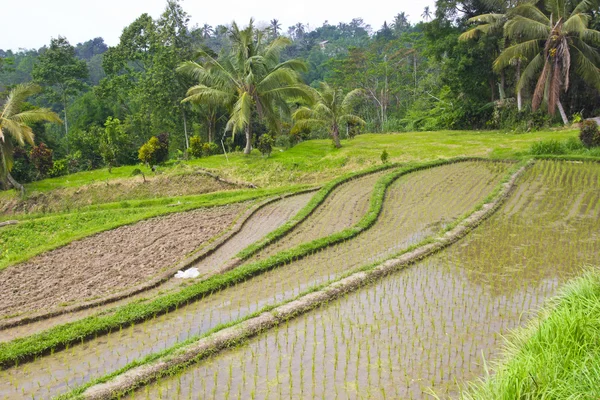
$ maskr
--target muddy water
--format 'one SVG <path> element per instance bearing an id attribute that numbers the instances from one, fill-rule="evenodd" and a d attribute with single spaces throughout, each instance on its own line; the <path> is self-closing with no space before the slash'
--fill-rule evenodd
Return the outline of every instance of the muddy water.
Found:
<path id="1" fill-rule="evenodd" d="M 249 314 L 265 305 L 293 297 L 305 288 L 326 280 L 348 270 L 387 256 L 440 228 L 444 224 L 465 213 L 490 192 L 507 168 L 505 164 L 475 163 L 461 163 L 418 172 L 401 178 L 389 188 L 382 214 L 373 228 L 354 239 L 259 276 L 236 286 L 216 293 L 177 311 L 139 325 L 111 334 L 19 367 L 0 372 L 0 382 L 10 382 L 6 385 L 0 384 L 0 396 L 47 397 L 67 390 L 67 386 L 76 385 L 103 374 L 114 371 L 128 362 L 147 354 L 161 350 L 191 336 L 205 332 L 219 323 L 226 322 Z M 457 186 L 461 187 L 462 191 L 451 190 Z M 340 218 L 336 214 L 330 218 Z"/>
<path id="2" fill-rule="evenodd" d="M 232 399 L 295 398 L 341 399 L 376 398 L 429 399 L 432 390 L 441 398 L 456 397 L 461 384 L 484 374 L 482 357 L 489 361 L 497 356 L 502 334 L 522 324 L 568 279 L 579 273 L 583 265 L 597 262 L 600 250 L 600 165 L 539 162 L 520 180 L 518 189 L 498 213 L 461 241 L 437 255 L 311 312 L 252 340 L 247 344 L 209 359 L 179 376 L 163 380 L 135 393 L 133 398 L 228 398 Z"/>

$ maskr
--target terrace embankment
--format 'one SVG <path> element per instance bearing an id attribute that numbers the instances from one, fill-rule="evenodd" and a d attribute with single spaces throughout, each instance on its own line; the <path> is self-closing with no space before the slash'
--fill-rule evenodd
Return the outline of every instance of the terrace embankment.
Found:
<path id="1" fill-rule="evenodd" d="M 334 279 L 341 274 L 374 261 L 384 259 L 442 227 L 470 210 L 495 187 L 508 168 L 507 164 L 479 162 L 463 162 L 420 171 L 403 176 L 389 187 L 383 210 L 375 225 L 355 238 L 326 249 L 205 297 L 199 301 L 157 318 L 45 357 L 22 366 L 12 368 L 0 373 L 8 385 L 0 387 L 0 394 L 9 396 L 15 393 L 24 393 L 28 396 L 50 396 L 66 390 L 66 386 L 72 386 L 117 369 L 134 359 L 165 348 L 192 336 L 206 332 L 220 323 L 225 323 L 250 314 L 267 305 L 292 298 L 308 287 Z M 332 214 L 330 218 L 340 218 L 338 214 Z M 460 187 L 461 191 L 451 190 Z"/>
<path id="2" fill-rule="evenodd" d="M 133 398 L 184 398 L 189 395 L 223 398 L 397 398 L 427 399 L 432 390 L 441 398 L 456 397 L 462 382 L 484 374 L 483 356 L 488 361 L 497 355 L 502 335 L 525 322 L 567 279 L 580 273 L 583 264 L 597 263 L 600 250 L 600 165 L 596 163 L 579 163 L 540 161 L 527 171 L 518 182 L 518 188 L 499 211 L 459 242 L 434 256 L 300 317 L 289 321 L 237 348 L 218 354 L 181 374 L 158 382 L 138 391 Z"/>

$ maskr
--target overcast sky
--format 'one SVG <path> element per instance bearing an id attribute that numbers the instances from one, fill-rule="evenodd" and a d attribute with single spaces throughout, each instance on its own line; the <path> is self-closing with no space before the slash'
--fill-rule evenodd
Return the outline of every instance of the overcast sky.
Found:
<path id="1" fill-rule="evenodd" d="M 157 19 L 166 6 L 166 0 L 102 0 L 98 1 L 78 0 L 1 0 L 10 4 L 2 7 L 2 16 L 0 26 L 0 49 L 38 48 L 49 44 L 51 37 L 64 36 L 73 44 L 102 36 L 108 45 L 116 45 L 123 29 L 144 12 Z M 353 18 L 360 17 L 377 31 L 386 19 L 389 23 L 396 14 L 402 11 L 409 15 L 409 20 L 414 23 L 420 21 L 425 6 L 429 5 L 433 12 L 435 0 L 420 1 L 412 0 L 358 0 L 338 1 L 316 0 L 292 1 L 264 0 L 238 0 L 220 1 L 182 0 L 182 6 L 191 17 L 190 26 L 208 24 L 212 25 L 227 24 L 234 20 L 243 24 L 252 16 L 259 22 L 266 22 L 274 18 L 279 19 L 285 32 L 289 26 L 299 22 L 309 24 L 311 29 L 322 25 L 325 20 L 332 24 L 336 24 L 341 21 L 348 22 Z"/>

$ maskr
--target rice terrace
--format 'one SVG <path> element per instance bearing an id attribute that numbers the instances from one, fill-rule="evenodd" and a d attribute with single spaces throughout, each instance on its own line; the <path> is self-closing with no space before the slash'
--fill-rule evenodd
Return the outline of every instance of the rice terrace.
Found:
<path id="1" fill-rule="evenodd" d="M 147 5 L 131 0 L 138 17 L 126 27 L 110 22 L 102 28 L 122 32 L 113 44 L 99 37 L 73 45 L 61 34 L 39 49 L 0 50 L 0 400 L 27 399 L 438 399 L 475 400 L 600 399 L 600 30 L 600 4 L 595 1 L 434 1 L 402 5 L 415 16 L 402 11 L 378 28 L 370 26 L 371 10 L 348 3 L 348 8 L 365 17 L 319 25 L 274 19 L 267 22 L 232 7 L 234 23 L 200 26 L 179 0 L 167 0 L 158 14 L 138 13 Z M 254 11 L 258 15 L 269 6 L 259 0 Z M 224 5 L 206 6 L 206 18 Z M 185 4 L 196 15 L 197 4 Z"/>

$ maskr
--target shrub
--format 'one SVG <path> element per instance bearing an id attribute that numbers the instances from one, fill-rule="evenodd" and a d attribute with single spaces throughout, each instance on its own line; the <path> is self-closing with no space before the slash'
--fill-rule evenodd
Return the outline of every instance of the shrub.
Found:
<path id="1" fill-rule="evenodd" d="M 43 143 L 40 143 L 39 146 L 34 146 L 30 153 L 30 159 L 34 165 L 37 170 L 40 177 L 46 177 L 48 173 L 53 167 L 53 162 L 52 157 L 53 151 L 49 148 Z"/>
<path id="2" fill-rule="evenodd" d="M 169 135 L 169 133 L 165 132 L 160 134 L 159 135 L 155 137 L 158 139 L 159 144 L 159 148 L 156 152 L 156 163 L 162 163 L 168 160 Z"/>
<path id="3" fill-rule="evenodd" d="M 217 144 L 211 142 L 207 142 L 202 145 L 202 156 L 208 156 L 219 153 L 219 148 Z"/>
<path id="4" fill-rule="evenodd" d="M 264 134 L 260 136 L 258 144 L 258 148 L 262 155 L 267 157 L 271 154 L 273 145 L 274 145 L 274 139 L 271 135 L 267 134 Z"/>
<path id="5" fill-rule="evenodd" d="M 588 148 L 596 147 L 600 146 L 600 133 L 596 122 L 591 120 L 586 120 L 581 124 L 579 137 L 583 145 Z"/>
<path id="6" fill-rule="evenodd" d="M 383 164 L 385 164 L 389 162 L 389 155 L 386 149 L 385 148 L 382 152 L 380 157 Z"/>
<path id="7" fill-rule="evenodd" d="M 148 165 L 151 164 L 156 164 L 157 160 L 156 155 L 160 148 L 160 143 L 157 137 L 152 136 L 145 144 L 140 147 L 138 155 L 139 160 Z"/>
<path id="8" fill-rule="evenodd" d="M 567 148 L 564 144 L 557 140 L 549 140 L 537 142 L 532 144 L 530 148 L 530 154 L 537 155 L 546 155 L 550 154 L 559 155 L 567 153 Z"/>
<path id="9" fill-rule="evenodd" d="M 189 147 L 187 151 L 189 156 L 196 158 L 198 158 L 202 156 L 202 139 L 198 136 L 192 136 L 190 139 L 189 143 Z"/>
<path id="10" fill-rule="evenodd" d="M 36 177 L 37 172 L 35 167 L 31 161 L 28 152 L 24 149 L 20 147 L 15 147 L 13 154 L 13 165 L 11 171 L 12 176 L 19 182 L 23 183 L 32 182 Z"/>
<path id="11" fill-rule="evenodd" d="M 66 159 L 60 159 L 53 163 L 53 167 L 52 168 L 49 172 L 49 176 L 52 177 L 57 177 L 66 175 L 69 173 L 68 166 L 68 160 Z"/>

